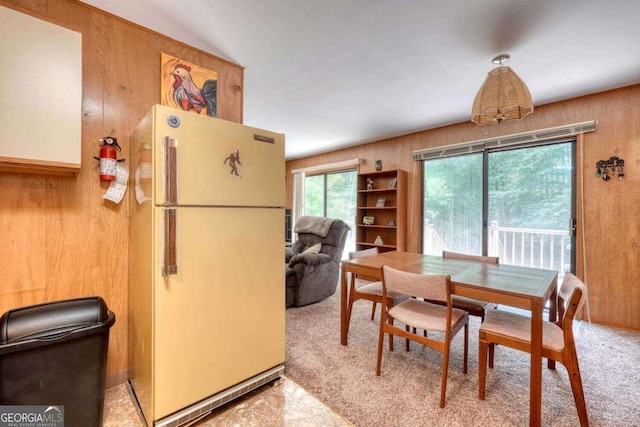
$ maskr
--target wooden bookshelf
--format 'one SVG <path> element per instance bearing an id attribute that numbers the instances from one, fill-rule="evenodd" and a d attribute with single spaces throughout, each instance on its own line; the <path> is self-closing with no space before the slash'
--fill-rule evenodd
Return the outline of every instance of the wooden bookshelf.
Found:
<path id="1" fill-rule="evenodd" d="M 407 203 L 406 184 L 406 172 L 402 170 L 390 170 L 362 174 L 358 174 L 358 189 L 356 223 L 356 249 L 361 250 L 376 247 L 382 252 L 397 250 L 406 251 L 406 207 Z M 372 217 L 374 221 L 370 224 L 366 224 L 365 217 Z M 379 236 L 383 243 L 376 243 L 376 239 Z M 368 188 L 368 182 L 372 182 L 372 188 Z"/>

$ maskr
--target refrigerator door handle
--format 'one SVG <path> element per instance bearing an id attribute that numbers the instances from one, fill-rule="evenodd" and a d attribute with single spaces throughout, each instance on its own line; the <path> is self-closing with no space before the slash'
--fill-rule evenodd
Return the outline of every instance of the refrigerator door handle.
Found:
<path id="1" fill-rule="evenodd" d="M 162 275 L 165 276 L 177 274 L 177 255 L 176 232 L 176 228 L 177 224 L 176 217 L 177 214 L 176 209 L 166 209 L 164 212 L 164 227 L 163 250 L 163 256 Z"/>
<path id="2" fill-rule="evenodd" d="M 177 204 L 177 146 L 178 144 L 176 139 L 165 136 L 163 139 L 164 155 L 164 180 L 165 200 L 165 204 Z"/>

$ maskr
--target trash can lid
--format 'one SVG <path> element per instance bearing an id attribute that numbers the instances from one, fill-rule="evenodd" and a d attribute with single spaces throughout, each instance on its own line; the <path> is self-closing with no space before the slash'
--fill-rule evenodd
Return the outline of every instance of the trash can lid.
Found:
<path id="1" fill-rule="evenodd" d="M 42 338 L 102 323 L 109 318 L 109 311 L 104 301 L 100 296 L 50 302 L 9 310 L 0 317 L 0 344 L 6 344 L 27 339 Z"/>

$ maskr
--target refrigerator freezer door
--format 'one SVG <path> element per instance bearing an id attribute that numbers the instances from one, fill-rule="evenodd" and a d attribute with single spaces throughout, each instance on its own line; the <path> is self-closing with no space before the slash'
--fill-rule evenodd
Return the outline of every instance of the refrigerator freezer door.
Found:
<path id="1" fill-rule="evenodd" d="M 155 115 L 154 155 L 156 176 L 155 185 L 156 204 L 163 204 L 223 206 L 274 206 L 283 207 L 285 203 L 285 180 L 284 135 L 227 121 L 156 105 L 154 109 Z M 176 201 L 170 202 L 166 194 L 176 192 Z M 176 188 L 166 189 L 167 183 L 175 183 Z M 173 173 L 177 174 L 172 178 L 165 178 Z"/>
<path id="2" fill-rule="evenodd" d="M 175 209 L 176 251 L 177 274 L 162 276 L 163 226 L 157 227 L 154 297 L 155 302 L 154 319 L 154 419 L 159 419 L 284 362 L 285 358 L 285 288 L 283 263 L 284 255 L 284 213 L 283 209 L 267 208 L 219 208 L 182 207 Z M 165 208 L 156 209 L 156 224 L 163 224 Z"/>

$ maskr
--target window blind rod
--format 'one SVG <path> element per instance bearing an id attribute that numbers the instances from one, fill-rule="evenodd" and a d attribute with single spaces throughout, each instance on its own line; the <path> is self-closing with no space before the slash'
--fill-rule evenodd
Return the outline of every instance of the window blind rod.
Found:
<path id="1" fill-rule="evenodd" d="M 413 151 L 413 160 L 418 161 L 481 152 L 488 149 L 529 145 L 533 143 L 541 142 L 559 138 L 573 136 L 589 132 L 595 131 L 595 120 L 590 121 L 554 127 L 533 131 L 507 135 L 498 137 L 472 141 Z"/>
<path id="2" fill-rule="evenodd" d="M 331 163 L 296 169 L 291 170 L 291 174 L 302 173 L 308 174 L 314 172 L 332 169 L 349 168 L 347 167 L 357 166 L 363 163 L 363 160 L 360 158 L 355 158 L 353 159 Z"/>

